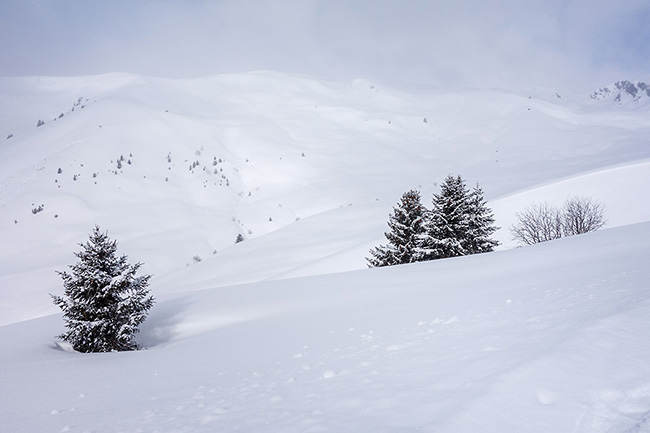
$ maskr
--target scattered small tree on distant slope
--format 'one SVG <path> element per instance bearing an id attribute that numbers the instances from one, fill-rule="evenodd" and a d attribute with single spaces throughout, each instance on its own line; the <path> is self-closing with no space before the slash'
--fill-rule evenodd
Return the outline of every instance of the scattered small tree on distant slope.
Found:
<path id="1" fill-rule="evenodd" d="M 68 331 L 58 337 L 71 344 L 74 349 L 81 352 L 102 352 L 133 350 L 138 347 L 133 340 L 134 334 L 138 332 L 137 328 L 145 319 L 154 301 L 147 288 L 151 275 L 135 276 L 142 263 L 131 265 L 127 263 L 127 256 L 116 257 L 117 242 L 109 239 L 107 233 L 102 233 L 96 225 L 88 242 L 80 245 L 83 249 L 74 255 L 81 260 L 70 267 L 72 273 L 56 272 L 63 278 L 64 292 L 63 297 L 51 295 L 55 304 L 61 308 Z"/>
<path id="2" fill-rule="evenodd" d="M 421 199 L 419 191 L 415 190 L 410 190 L 402 195 L 400 202 L 397 207 L 394 208 L 393 213 L 389 218 L 388 225 L 391 230 L 384 234 L 389 243 L 370 250 L 371 257 L 366 258 L 369 267 L 376 267 L 387 266 L 410 263 L 415 261 L 415 250 L 417 246 L 417 236 L 423 232 L 423 218 L 426 211 L 425 207 L 421 203 Z"/>

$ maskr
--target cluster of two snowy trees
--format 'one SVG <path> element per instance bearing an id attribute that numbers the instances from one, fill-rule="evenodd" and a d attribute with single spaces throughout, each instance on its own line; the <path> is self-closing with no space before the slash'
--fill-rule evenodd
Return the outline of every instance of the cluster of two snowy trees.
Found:
<path id="1" fill-rule="evenodd" d="M 433 196 L 433 205 L 431 210 L 422 205 L 419 190 L 410 190 L 403 194 L 400 202 L 389 218 L 388 225 L 391 231 L 384 233 L 388 243 L 370 250 L 371 256 L 366 259 L 370 267 L 378 267 L 432 260 L 492 251 L 499 243 L 489 237 L 498 229 L 494 225 L 494 219 L 491 211 L 486 205 L 481 188 L 478 185 L 470 192 L 461 176 L 448 175 L 442 184 L 440 193 Z"/>

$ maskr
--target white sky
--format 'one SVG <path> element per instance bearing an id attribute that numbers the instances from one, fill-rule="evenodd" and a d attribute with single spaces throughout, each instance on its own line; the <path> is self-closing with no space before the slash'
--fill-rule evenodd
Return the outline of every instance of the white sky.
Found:
<path id="1" fill-rule="evenodd" d="M 620 79 L 648 79 L 650 72 L 650 0 L 168 0 L 116 0 L 101 2 L 82 0 L 1 0 L 0 11 L 0 75 L 84 75 L 111 72 L 126 72 L 165 77 L 189 77 L 264 69 L 295 73 L 306 73 L 339 80 L 362 78 L 392 83 L 398 82 L 477 87 L 549 87 L 559 90 L 587 92 Z"/>

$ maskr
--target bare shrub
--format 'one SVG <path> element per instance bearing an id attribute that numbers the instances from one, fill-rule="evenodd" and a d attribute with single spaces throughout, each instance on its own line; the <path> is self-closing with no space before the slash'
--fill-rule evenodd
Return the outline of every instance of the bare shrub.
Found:
<path id="1" fill-rule="evenodd" d="M 530 245 L 555 239 L 561 238 L 563 234 L 562 214 L 558 209 L 546 203 L 530 206 L 520 213 L 515 213 L 518 223 L 512 226 L 510 229 L 514 239 L 526 245 Z"/>
<path id="2" fill-rule="evenodd" d="M 606 223 L 604 207 L 601 203 L 596 202 L 588 197 L 576 197 L 568 198 L 564 205 L 563 222 L 563 232 L 565 236 L 569 236 L 586 233 L 600 229 Z"/>
<path id="3" fill-rule="evenodd" d="M 530 206 L 520 213 L 516 213 L 517 223 L 510 227 L 513 238 L 523 244 L 530 245 L 560 238 L 566 236 L 571 236 L 598 230 L 606 223 L 604 206 L 588 197 L 574 197 L 568 198 L 561 209 L 559 209 L 546 203 Z"/>

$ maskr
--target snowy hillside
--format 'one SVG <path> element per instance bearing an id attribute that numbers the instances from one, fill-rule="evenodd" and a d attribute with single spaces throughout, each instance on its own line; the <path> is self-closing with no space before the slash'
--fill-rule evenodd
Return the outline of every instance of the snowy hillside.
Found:
<path id="1" fill-rule="evenodd" d="M 240 431 L 297 432 L 419 431 L 432 432 L 650 432 L 650 356 L 647 335 L 650 312 L 650 224 L 644 223 L 509 251 L 402 266 L 219 288 L 204 283 L 201 290 L 161 298 L 139 337 L 150 350 L 107 354 L 79 354 L 56 350 L 51 337 L 64 329 L 58 315 L 1 327 L 0 417 L 9 431 L 182 432 Z"/>
<path id="2" fill-rule="evenodd" d="M 346 83 L 327 82 L 310 77 L 263 72 L 188 80 L 164 80 L 120 74 L 74 78 L 0 78 L 0 134 L 5 137 L 0 148 L 0 231 L 5 247 L 0 252 L 1 273 L 0 324 L 57 312 L 46 295 L 61 287 L 54 270 L 63 270 L 95 223 L 110 231 L 133 260 L 145 262 L 145 270 L 160 279 L 192 281 L 208 267 L 215 285 L 366 268 L 364 258 L 369 248 L 382 241 L 387 216 L 403 191 L 419 186 L 425 203 L 448 173 L 460 173 L 469 183 L 480 182 L 503 230 L 497 235 L 505 247 L 513 246 L 507 229 L 516 211 L 536 200 L 564 199 L 571 194 L 595 196 L 609 208 L 610 227 L 649 220 L 647 207 L 639 204 L 636 191 L 645 191 L 650 182 L 644 166 L 649 156 L 650 106 L 633 111 L 582 106 L 559 99 L 492 91 L 396 90 L 362 80 Z M 561 180 L 552 198 L 534 193 L 539 185 L 552 185 Z M 289 263 L 280 263 L 274 258 L 279 248 L 295 251 Z M 570 179 L 588 174 L 599 181 L 575 182 Z M 514 201 L 511 196 L 524 190 L 531 192 Z M 248 241 L 233 245 L 239 233 Z"/>
<path id="3" fill-rule="evenodd" d="M 0 421 L 12 431 L 178 432 L 183 431 L 321 431 L 650 432 L 650 355 L 646 336 L 650 318 L 650 207 L 644 198 L 650 186 L 650 104 L 601 103 L 585 95 L 562 95 L 538 90 L 509 92 L 419 88 L 397 89 L 362 80 L 343 83 L 267 71 L 187 80 L 167 80 L 122 74 L 69 78 L 0 78 Z M 63 292 L 57 271 L 65 270 L 96 223 L 119 241 L 119 250 L 153 276 L 150 287 L 157 301 L 138 338 L 148 349 L 140 352 L 82 355 L 53 344 L 64 325 L 48 294 Z M 365 269 L 368 250 L 382 242 L 388 215 L 404 190 L 419 188 L 426 206 L 438 184 L 450 173 L 461 174 L 470 185 L 479 181 L 497 220 L 500 252 L 382 269 Z M 606 205 L 608 224 L 600 232 L 518 249 L 507 232 L 518 211 L 535 202 L 560 203 L 573 194 L 591 197 Z"/>

